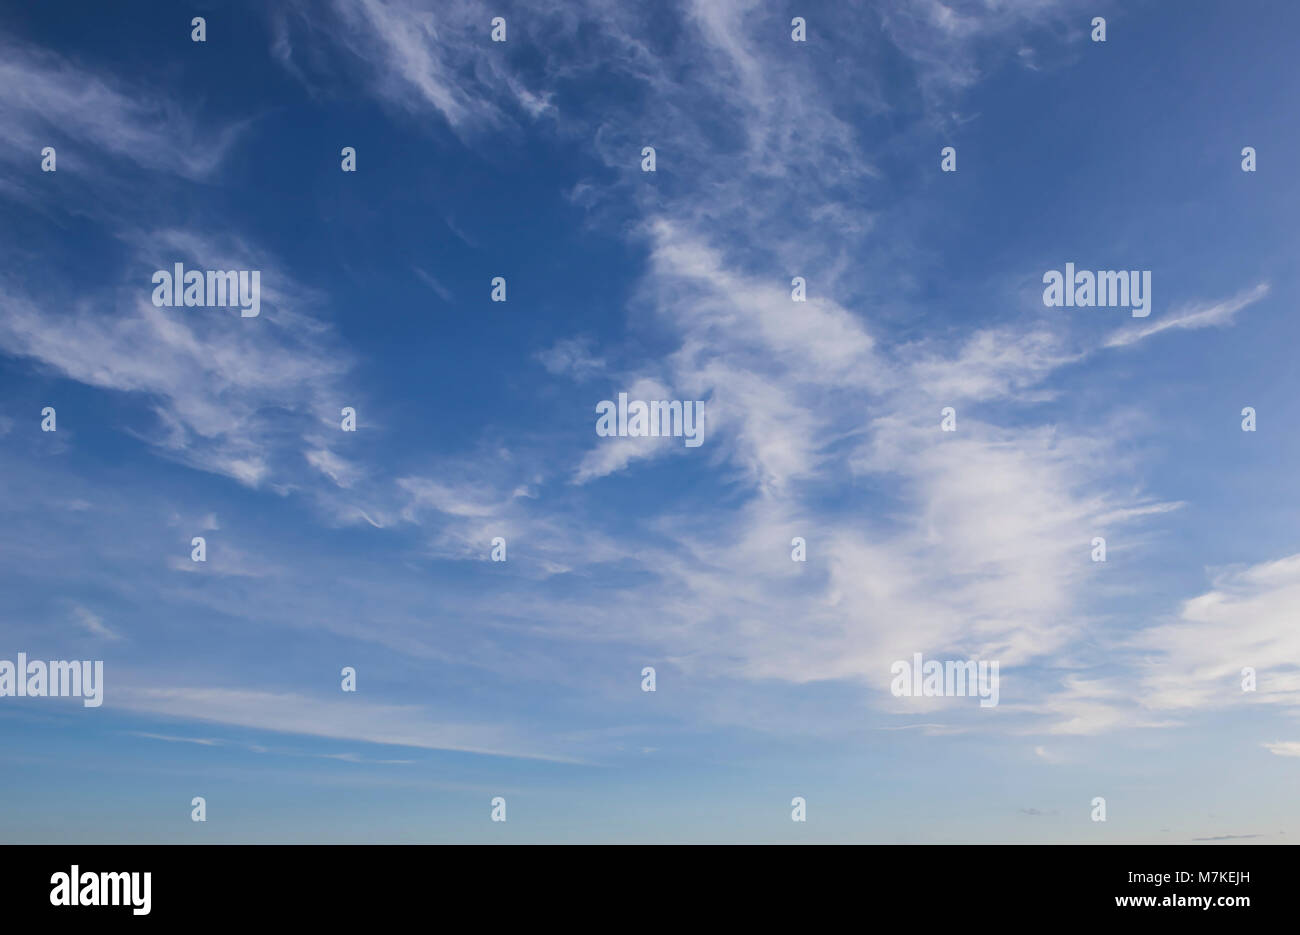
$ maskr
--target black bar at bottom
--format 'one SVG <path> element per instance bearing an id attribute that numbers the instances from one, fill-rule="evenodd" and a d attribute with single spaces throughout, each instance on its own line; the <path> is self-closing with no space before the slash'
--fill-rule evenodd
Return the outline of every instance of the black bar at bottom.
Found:
<path id="1" fill-rule="evenodd" d="M 285 846 L 57 846 L 7 846 L 0 851 L 0 897 L 7 922 L 36 917 L 50 921 L 140 924 L 264 920 L 343 922 L 400 921 L 414 913 L 427 924 L 588 922 L 603 927 L 696 925 L 713 920 L 726 924 L 827 921 L 843 918 L 855 925 L 887 919 L 947 925 L 955 919 L 1054 922 L 1079 919 L 1204 920 L 1230 924 L 1294 911 L 1295 851 L 1285 846 L 1218 847 L 1134 846 L 886 846 L 782 849 L 745 847 L 591 847 Z"/>

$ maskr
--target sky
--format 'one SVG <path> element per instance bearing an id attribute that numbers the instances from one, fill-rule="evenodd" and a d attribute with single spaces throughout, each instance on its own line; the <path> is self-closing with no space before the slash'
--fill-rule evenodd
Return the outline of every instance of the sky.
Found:
<path id="1" fill-rule="evenodd" d="M 1285 843 L 1300 836 L 1300 539 L 1296 271 L 1299 143 L 1294 3 L 912 0 L 837 3 L 361 0 L 102 4 L 53 1 L 0 7 L 0 659 L 102 660 L 102 705 L 70 697 L 0 697 L 0 840 L 8 842 L 913 843 Z M 1066 267 L 1151 272 L 1150 309 L 1046 306 L 1043 275 Z M 597 405 L 619 397 L 701 403 L 703 442 L 598 434 Z M 896 695 L 892 664 L 923 658 L 998 662 L 999 700 Z M 259 271 L 260 315 L 216 305 L 155 305 L 154 272 L 184 269 Z"/>

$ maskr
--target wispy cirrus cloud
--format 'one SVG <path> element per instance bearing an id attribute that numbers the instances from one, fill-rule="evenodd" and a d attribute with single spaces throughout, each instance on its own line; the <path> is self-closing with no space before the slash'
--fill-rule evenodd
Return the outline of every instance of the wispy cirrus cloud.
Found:
<path id="1" fill-rule="evenodd" d="M 1142 669 L 1141 698 L 1146 707 L 1157 710 L 1217 708 L 1250 703 L 1273 705 L 1300 713 L 1300 635 L 1293 623 L 1294 609 L 1300 599 L 1300 554 L 1219 572 L 1213 579 L 1213 588 L 1184 602 L 1174 619 L 1149 628 L 1133 637 L 1132 643 L 1149 655 Z M 1244 667 L 1256 669 L 1256 691 L 1242 691 Z"/>
<path id="2" fill-rule="evenodd" d="M 350 366 L 350 355 L 332 336 L 326 323 L 298 310 L 319 300 L 310 288 L 267 263 L 269 255 L 242 243 L 167 230 L 129 235 L 138 252 L 137 278 L 105 289 L 92 300 L 69 298 L 64 310 L 52 313 L 18 287 L 11 288 L 0 323 L 0 351 L 30 360 L 59 375 L 94 387 L 137 396 L 154 412 L 157 424 L 136 430 L 161 453 L 191 466 L 227 476 L 249 487 L 290 485 L 302 458 L 321 449 L 307 440 L 335 418 L 344 395 L 340 382 Z M 159 308 L 151 303 L 153 269 L 170 269 L 175 261 L 200 269 L 257 269 L 262 273 L 264 307 L 259 318 L 242 319 L 227 308 Z M 317 467 L 334 465 L 336 477 L 345 473 L 341 465 L 315 454 Z"/>
<path id="3" fill-rule="evenodd" d="M 275 56 L 289 72 L 313 88 L 311 76 L 322 69 L 321 60 L 340 52 L 361 68 L 376 93 L 388 103 L 409 114 L 436 113 L 459 135 L 504 128 L 518 116 L 533 120 L 553 110 L 548 92 L 531 90 L 504 61 L 512 46 L 491 41 L 492 18 L 504 11 L 476 2 L 431 5 L 405 0 L 335 0 L 331 5 L 295 4 L 276 14 Z M 521 18 L 508 27 L 519 31 L 528 20 Z M 318 22 L 323 16 L 329 20 L 329 28 Z"/>
<path id="4" fill-rule="evenodd" d="M 495 725 L 446 723 L 433 720 L 418 706 L 381 704 L 358 699 L 330 700 L 292 693 L 209 687 L 140 687 L 127 685 L 116 688 L 112 702 L 113 706 L 167 718 L 214 723 L 292 734 L 409 747 L 571 763 L 581 762 L 574 758 L 544 751 L 511 735 L 508 730 Z"/>
<path id="5" fill-rule="evenodd" d="M 986 75 L 986 57 L 1013 54 L 1027 67 L 1036 68 L 1037 57 L 1032 47 L 1023 44 L 1025 33 L 1038 28 L 1050 28 L 1062 33 L 1069 32 L 1070 18 L 1090 8 L 1076 0 L 888 0 L 880 5 L 879 14 L 884 32 L 913 65 L 917 86 L 936 111 L 952 105 L 956 95 L 972 87 Z M 1073 31 L 1082 37 L 1087 19 L 1077 22 Z"/>
<path id="6" fill-rule="evenodd" d="M 42 146 L 56 145 L 60 170 L 78 172 L 90 180 L 103 174 L 88 171 L 93 160 L 84 150 L 92 149 L 96 160 L 102 152 L 148 169 L 164 171 L 190 180 L 207 178 L 220 166 L 244 128 L 239 124 L 214 128 L 195 118 L 181 103 L 147 87 L 133 85 L 105 73 L 82 67 L 55 53 L 10 39 L 0 40 L 0 118 L 7 130 L 0 144 L 0 160 L 35 165 Z"/>
<path id="7" fill-rule="evenodd" d="M 102 639 L 113 641 L 122 640 L 122 635 L 106 625 L 101 617 L 85 607 L 75 603 L 72 608 L 75 616 L 84 629 L 92 635 Z"/>
<path id="8" fill-rule="evenodd" d="M 1177 309 L 1151 323 L 1139 327 L 1122 329 L 1115 332 L 1106 340 L 1105 347 L 1127 347 L 1154 335 L 1172 329 L 1194 330 L 1210 327 L 1225 327 L 1234 324 L 1236 313 L 1266 297 L 1270 291 L 1270 283 L 1263 282 L 1230 298 L 1216 302 L 1197 304 Z"/>

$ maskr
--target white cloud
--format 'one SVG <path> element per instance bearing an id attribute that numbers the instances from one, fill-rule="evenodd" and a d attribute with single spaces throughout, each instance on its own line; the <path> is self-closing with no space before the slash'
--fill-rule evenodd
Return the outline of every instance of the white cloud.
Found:
<path id="1" fill-rule="evenodd" d="M 1149 654 L 1142 670 L 1141 695 L 1144 704 L 1153 709 L 1218 708 L 1247 703 L 1273 704 L 1300 711 L 1300 630 L 1295 625 L 1295 608 L 1300 605 L 1300 554 L 1219 573 L 1212 590 L 1184 602 L 1176 619 L 1147 629 L 1134 637 L 1131 644 Z M 1241 691 L 1242 668 L 1253 667 L 1257 674 L 1257 690 L 1251 693 Z"/>
<path id="2" fill-rule="evenodd" d="M 134 735 L 146 738 L 175 743 L 189 743 L 204 746 L 223 746 L 223 741 L 207 738 L 192 738 L 158 734 L 146 732 L 137 732 L 132 732 Z"/>
<path id="3" fill-rule="evenodd" d="M 1149 324 L 1115 331 L 1105 342 L 1105 347 L 1120 347 L 1132 345 L 1148 337 L 1170 329 L 1197 329 L 1209 327 L 1225 327 L 1233 324 L 1237 312 L 1267 296 L 1270 290 L 1270 283 L 1264 282 L 1229 299 L 1209 304 L 1201 304 L 1177 310 Z"/>
<path id="4" fill-rule="evenodd" d="M 1018 44 L 1032 28 L 1050 26 L 1064 32 L 1069 19 L 1088 7 L 1079 0 L 911 0 L 888 0 L 880 6 L 879 12 L 885 33 L 895 45 L 913 64 L 917 84 L 932 107 L 939 108 L 981 79 L 987 70 L 982 61 L 1003 48 L 997 40 L 1006 40 L 1005 55 L 1016 49 L 1023 60 L 1025 47 Z"/>
<path id="5" fill-rule="evenodd" d="M 1007 667 L 1043 662 L 1075 645 L 1088 621 L 1079 608 L 1089 594 L 1091 536 L 1176 509 L 1101 480 L 1112 467 L 1110 434 L 1026 423 L 999 425 L 979 419 L 984 403 L 1044 396 L 1042 384 L 1055 370 L 1081 358 L 1050 331 L 979 330 L 955 347 L 938 341 L 891 346 L 873 336 L 865 320 L 827 297 L 792 303 L 786 279 L 764 279 L 741 269 L 679 221 L 661 219 L 647 225 L 653 251 L 638 303 L 679 347 L 641 369 L 688 398 L 708 398 L 708 441 L 690 455 L 728 464 L 748 499 L 697 528 L 691 520 L 664 515 L 655 529 L 674 543 L 667 555 L 653 552 L 655 584 L 627 600 L 644 610 L 624 622 L 638 637 L 672 646 L 677 663 L 701 675 L 806 682 L 837 678 L 860 681 L 881 705 L 899 707 L 887 693 L 889 664 L 918 650 L 997 659 Z M 1057 706 L 1039 711 L 1057 719 L 1058 732 L 1087 732 L 1127 723 L 1121 706 L 1072 681 Z M 582 477 L 630 468 L 638 450 L 596 438 L 580 463 Z M 804 535 L 817 558 L 804 573 L 787 555 L 791 536 Z M 940 432 L 940 405 L 962 403 L 957 433 Z M 911 712 L 948 702 L 908 699 Z M 817 503 L 834 489 L 833 507 Z M 883 492 L 864 500 L 859 487 Z"/>
<path id="6" fill-rule="evenodd" d="M 363 65 L 373 89 L 385 101 L 411 114 L 438 113 L 455 132 L 463 134 L 490 127 L 498 129 L 510 123 L 512 111 L 534 120 L 553 111 L 550 91 L 530 89 L 505 63 L 512 44 L 490 42 L 491 18 L 503 12 L 475 1 L 439 5 L 432 9 L 408 0 L 336 0 L 331 4 L 300 3 L 275 16 L 275 57 L 292 75 L 317 91 L 308 76 L 309 65 L 321 65 L 314 57 L 335 46 Z M 526 21 L 539 29 L 548 10 L 534 7 L 530 20 L 512 17 L 507 28 L 519 37 Z M 306 43 L 294 43 L 295 34 L 306 38 Z M 300 61 L 299 48 L 307 49 L 307 57 Z"/>
<path id="7" fill-rule="evenodd" d="M 102 618 L 88 609 L 80 605 L 74 605 L 72 609 L 82 626 L 93 635 L 100 638 L 115 641 L 122 639 L 121 635 L 104 624 Z"/>
<path id="8" fill-rule="evenodd" d="M 129 235 L 141 255 L 139 281 L 123 283 L 120 298 L 108 290 L 88 300 L 36 301 L 10 287 L 0 319 L 0 348 L 11 355 L 30 358 L 59 375 L 97 388 L 138 395 L 157 415 L 158 428 L 139 431 L 161 453 L 199 469 L 220 473 L 252 488 L 300 474 L 298 458 L 320 447 L 307 441 L 324 424 L 332 424 L 342 397 L 339 381 L 351 364 L 349 354 L 332 339 L 327 325 L 295 310 L 319 301 L 312 291 L 270 265 L 268 255 L 239 242 L 223 243 L 176 231 Z M 194 268 L 261 269 L 263 304 L 261 316 L 245 320 L 230 308 L 161 308 L 153 306 L 148 270 L 168 268 L 179 259 Z"/>
<path id="9" fill-rule="evenodd" d="M 362 473 L 359 468 L 326 448 L 308 450 L 305 454 L 306 460 L 313 467 L 332 480 L 338 487 L 347 488 L 353 486 Z"/>
<path id="10" fill-rule="evenodd" d="M 423 270 L 417 267 L 411 267 L 417 276 L 427 285 L 445 302 L 449 303 L 453 302 L 454 297 L 448 289 L 438 280 L 434 276 Z"/>
<path id="11" fill-rule="evenodd" d="M 210 722 L 284 733 L 429 749 L 450 750 L 487 755 L 566 762 L 578 762 L 566 756 L 540 751 L 512 736 L 509 731 L 499 726 L 440 722 L 429 719 L 420 707 L 409 705 L 385 705 L 357 699 L 333 700 L 292 693 L 205 687 L 140 687 L 125 685 L 117 687 L 107 698 L 111 706 L 165 717 Z"/>
<path id="12" fill-rule="evenodd" d="M 0 124 L 6 126 L 0 156 L 4 161 L 30 163 L 43 147 L 71 139 L 93 150 L 132 161 L 148 169 L 165 171 L 190 179 L 205 179 L 220 165 L 241 130 L 237 125 L 213 130 L 206 121 L 196 120 L 180 103 L 161 95 L 153 88 L 129 85 L 112 77 L 84 69 L 55 54 L 12 42 L 0 43 Z M 80 147 L 58 150 L 59 169 L 90 168 Z"/>
<path id="13" fill-rule="evenodd" d="M 579 337 L 559 340 L 553 345 L 535 355 L 549 373 L 556 375 L 566 375 L 578 381 L 586 381 L 603 374 L 606 368 L 606 362 L 592 353 L 592 342 L 590 338 Z"/>

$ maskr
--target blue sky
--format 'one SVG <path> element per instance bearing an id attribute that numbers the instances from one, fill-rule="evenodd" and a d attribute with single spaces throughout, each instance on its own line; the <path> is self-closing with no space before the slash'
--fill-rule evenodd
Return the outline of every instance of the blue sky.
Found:
<path id="1" fill-rule="evenodd" d="M 889 0 L 867 3 L 333 2 L 11 5 L 0 13 L 0 513 L 0 658 L 104 659 L 104 705 L 63 698 L 0 698 L 0 839 L 8 841 L 598 841 L 1183 842 L 1209 838 L 1279 844 L 1299 834 L 1300 660 L 1295 338 L 1297 155 L 1294 4 Z M 596 436 L 595 404 L 618 396 L 705 401 L 705 443 Z M 180 261 L 188 268 L 261 270 L 262 311 L 153 307 L 151 275 Z M 890 663 L 914 655 L 1001 662 L 1000 702 L 892 696 Z M 1044 307 L 1042 275 L 1065 265 L 1152 271 L 1152 310 Z M 191 797 L 206 797 L 208 821 L 190 822 Z M 507 42 L 490 42 L 492 16 L 507 18 Z M 207 563 L 190 561 L 191 537 L 206 537 Z M 790 821 L 791 797 L 807 798 L 807 822 Z M 957 148 L 957 172 L 940 171 L 942 147 Z M 496 795 L 508 799 L 508 822 L 489 820 Z M 793 276 L 807 279 L 808 302 L 791 302 Z M 340 171 L 342 147 L 356 147 L 357 172 Z M 339 430 L 343 406 L 356 408 L 358 431 Z M 1258 172 L 1241 171 L 1242 147 L 1257 149 Z M 358 691 L 341 691 L 341 667 L 356 668 Z M 191 17 L 206 17 L 206 42 L 191 42 Z M 656 172 L 641 172 L 641 147 L 656 147 Z M 807 539 L 807 562 L 790 561 L 793 536 Z M 489 560 L 494 536 L 507 539 L 507 562 Z M 806 18 L 807 42 L 790 41 L 793 16 Z M 40 431 L 43 407 L 57 409 L 57 432 Z M 1107 798 L 1107 822 L 1090 820 L 1093 797 Z M 642 667 L 656 667 L 657 691 L 641 691 Z M 44 146 L 56 148 L 57 172 L 40 171 Z M 1107 562 L 1091 561 L 1093 537 L 1106 537 Z M 495 276 L 507 279 L 507 302 L 490 301 Z"/>

